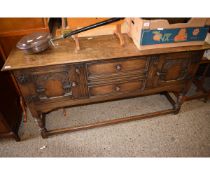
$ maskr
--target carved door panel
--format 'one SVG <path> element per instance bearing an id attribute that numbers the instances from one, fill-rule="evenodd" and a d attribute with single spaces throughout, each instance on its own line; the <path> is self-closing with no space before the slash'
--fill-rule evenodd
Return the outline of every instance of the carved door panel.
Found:
<path id="1" fill-rule="evenodd" d="M 191 53 L 185 52 L 184 53 L 180 53 L 166 54 L 161 56 L 160 59 L 158 66 L 158 68 L 156 73 L 157 79 L 157 86 L 164 85 L 169 85 L 175 83 L 183 82 L 192 78 L 192 69 L 195 64 L 199 63 L 200 57 L 199 55 L 195 55 L 190 52 Z"/>
<path id="2" fill-rule="evenodd" d="M 85 96 L 86 92 L 85 91 L 80 89 L 84 88 L 83 82 L 81 82 L 83 74 L 82 67 L 68 66 L 56 66 L 51 67 L 48 67 L 30 70 L 27 70 L 23 72 L 16 72 L 16 77 L 19 83 L 21 89 L 25 97 L 27 102 L 36 101 L 34 102 L 50 100 L 59 99 L 66 97 L 71 98 L 80 98 L 81 96 Z"/>
<path id="3" fill-rule="evenodd" d="M 52 72 L 42 73 L 37 72 L 33 74 L 34 83 L 36 92 L 37 95 L 40 100 L 57 98 L 67 96 L 72 97 L 73 95 L 72 90 L 76 85 L 74 77 L 74 74 L 72 74 L 72 68 L 69 68 L 69 70 L 64 70 L 66 69 L 60 70 L 53 70 Z"/>

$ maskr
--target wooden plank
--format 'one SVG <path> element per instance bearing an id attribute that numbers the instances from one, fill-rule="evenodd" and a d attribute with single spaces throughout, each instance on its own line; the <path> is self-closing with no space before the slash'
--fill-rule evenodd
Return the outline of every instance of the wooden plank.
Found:
<path id="1" fill-rule="evenodd" d="M 132 116 L 128 117 L 120 118 L 104 121 L 99 122 L 85 125 L 78 126 L 65 128 L 57 129 L 50 130 L 46 132 L 47 137 L 48 136 L 56 134 L 64 133 L 68 132 L 72 132 L 82 130 L 94 128 L 104 126 L 116 124 L 131 121 L 138 120 L 142 119 L 151 118 L 162 115 L 162 116 L 165 115 L 172 113 L 176 112 L 175 111 L 174 109 L 168 109 L 166 110 L 165 110 L 154 112 L 149 113 L 140 115 Z"/>

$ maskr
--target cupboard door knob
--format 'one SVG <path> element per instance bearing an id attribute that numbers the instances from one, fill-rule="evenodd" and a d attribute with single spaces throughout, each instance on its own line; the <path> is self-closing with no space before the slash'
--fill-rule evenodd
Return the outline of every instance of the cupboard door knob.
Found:
<path id="1" fill-rule="evenodd" d="M 118 65 L 117 63 L 116 68 L 119 72 L 122 68 L 123 67 L 119 64 Z"/>
<path id="2" fill-rule="evenodd" d="M 118 86 L 117 85 L 115 89 L 118 93 L 120 91 L 120 87 Z"/>

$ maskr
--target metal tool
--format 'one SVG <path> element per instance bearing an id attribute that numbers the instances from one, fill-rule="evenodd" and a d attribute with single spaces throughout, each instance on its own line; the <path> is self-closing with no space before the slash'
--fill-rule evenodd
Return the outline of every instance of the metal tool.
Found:
<path id="1" fill-rule="evenodd" d="M 83 28 L 68 32 L 58 37 L 54 38 L 52 38 L 51 34 L 50 34 L 46 32 L 41 32 L 35 33 L 25 36 L 18 42 L 16 46 L 20 49 L 24 51 L 26 53 L 32 54 L 35 53 L 39 53 L 47 49 L 50 45 L 54 45 L 53 42 L 54 41 L 67 38 L 79 33 L 89 30 L 112 23 L 123 19 L 125 18 L 110 18 L 110 19 L 100 22 L 84 27 Z"/>

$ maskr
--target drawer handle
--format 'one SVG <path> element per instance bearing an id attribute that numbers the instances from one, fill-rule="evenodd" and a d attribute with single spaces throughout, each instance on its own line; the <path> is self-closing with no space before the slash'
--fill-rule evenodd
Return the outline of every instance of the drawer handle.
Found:
<path id="1" fill-rule="evenodd" d="M 117 63 L 116 68 L 119 72 L 122 68 L 123 67 L 119 64 L 118 65 Z"/>
<path id="2" fill-rule="evenodd" d="M 120 87 L 118 86 L 116 86 L 115 89 L 118 93 L 120 91 Z"/>

